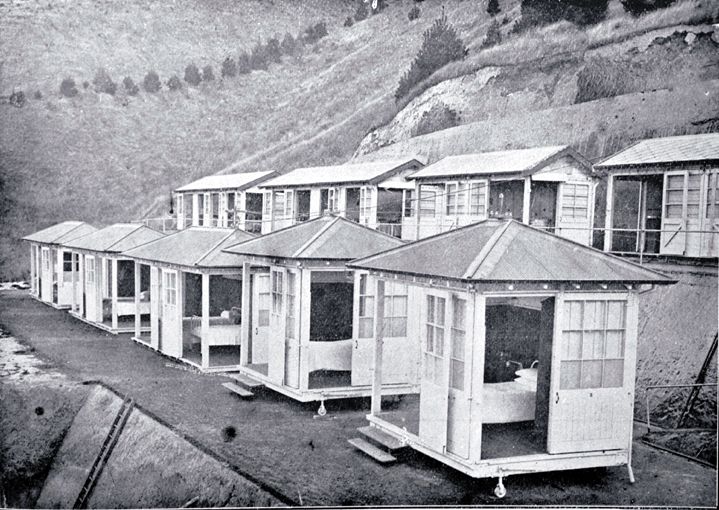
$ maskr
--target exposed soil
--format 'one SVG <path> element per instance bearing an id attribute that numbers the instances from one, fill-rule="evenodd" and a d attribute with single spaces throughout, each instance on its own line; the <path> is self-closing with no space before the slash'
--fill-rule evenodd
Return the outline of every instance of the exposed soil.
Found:
<path id="1" fill-rule="evenodd" d="M 239 469 L 260 480 L 292 501 L 309 505 L 487 504 L 654 505 L 710 506 L 715 500 L 716 471 L 636 442 L 633 461 L 637 484 L 629 485 L 625 468 L 574 471 L 510 477 L 506 482 L 509 492 L 504 500 L 496 500 L 491 494 L 495 480 L 473 480 L 412 451 L 402 463 L 387 468 L 381 467 L 351 447 L 346 440 L 356 435 L 355 429 L 366 424 L 367 399 L 328 403 L 328 417 L 315 419 L 316 403 L 303 405 L 268 391 L 259 391 L 255 400 L 243 401 L 219 385 L 228 379 L 221 376 L 210 377 L 185 370 L 175 370 L 167 359 L 133 342 L 126 336 L 107 335 L 58 311 L 38 303 L 20 291 L 0 292 L 0 320 L 20 342 L 37 350 L 30 355 L 54 364 L 57 371 L 74 381 L 100 380 L 133 397 L 143 407 Z M 24 407 L 17 401 L 26 419 L 42 419 L 48 415 L 46 404 L 29 401 Z M 29 457 L 36 448 L 36 444 L 8 441 L 11 449 Z M 45 407 L 45 413 L 38 417 L 35 411 L 39 404 Z M 13 386 L 12 382 L 3 380 L 3 386 Z M 3 416 L 16 415 L 3 410 Z"/>

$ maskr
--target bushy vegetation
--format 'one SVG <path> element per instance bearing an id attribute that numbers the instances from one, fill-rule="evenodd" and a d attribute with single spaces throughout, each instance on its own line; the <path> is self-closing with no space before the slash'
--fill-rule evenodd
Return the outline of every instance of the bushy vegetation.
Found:
<path id="1" fill-rule="evenodd" d="M 139 92 L 139 88 L 137 84 L 133 81 L 131 77 L 127 76 L 123 79 L 123 85 L 127 94 L 131 96 L 136 96 Z"/>
<path id="2" fill-rule="evenodd" d="M 421 11 L 419 7 L 419 6 L 416 5 L 412 7 L 408 13 L 408 20 L 413 21 L 417 19 L 421 16 Z"/>
<path id="3" fill-rule="evenodd" d="M 202 72 L 202 80 L 206 82 L 210 81 L 214 81 L 215 78 L 214 75 L 213 67 L 211 65 L 207 65 L 203 67 Z"/>
<path id="4" fill-rule="evenodd" d="M 521 26 L 549 24 L 562 20 L 566 20 L 579 25 L 595 24 L 602 20 L 606 17 L 608 6 L 608 0 L 521 0 L 521 7 L 522 19 Z"/>
<path id="5" fill-rule="evenodd" d="M 267 58 L 270 63 L 280 63 L 282 56 L 282 51 L 280 42 L 277 37 L 273 37 L 268 39 L 265 47 L 265 51 Z"/>
<path id="6" fill-rule="evenodd" d="M 495 20 L 493 20 L 489 27 L 481 45 L 482 48 L 488 48 L 496 45 L 500 43 L 502 39 L 502 36 L 500 28 L 501 27 L 500 23 Z"/>
<path id="7" fill-rule="evenodd" d="M 365 20 L 369 15 L 369 13 L 366 4 L 363 0 L 357 0 L 358 4 L 354 14 L 354 21 L 359 22 Z"/>
<path id="8" fill-rule="evenodd" d="M 291 56 L 295 55 L 299 48 L 298 41 L 288 31 L 285 35 L 282 41 L 281 46 L 282 52 L 286 55 Z"/>
<path id="9" fill-rule="evenodd" d="M 500 13 L 501 11 L 498 0 L 489 0 L 486 11 L 490 16 L 494 16 Z"/>
<path id="10" fill-rule="evenodd" d="M 444 12 L 423 35 L 423 43 L 417 55 L 409 68 L 401 78 L 394 98 L 399 99 L 406 95 L 414 86 L 448 63 L 464 58 L 467 50 L 455 29 L 448 21 Z"/>
<path id="11" fill-rule="evenodd" d="M 193 86 L 199 85 L 202 79 L 202 77 L 198 68 L 194 63 L 190 63 L 190 64 L 186 66 L 184 73 L 184 81 Z"/>
<path id="12" fill-rule="evenodd" d="M 70 77 L 67 77 L 62 80 L 60 87 L 60 92 L 62 96 L 70 98 L 77 96 L 79 92 L 76 86 L 74 79 Z"/>
<path id="13" fill-rule="evenodd" d="M 461 118 L 457 111 L 451 108 L 444 103 L 441 102 L 434 105 L 428 110 L 423 113 L 414 130 L 413 136 L 418 136 L 457 126 L 461 123 Z"/>
<path id="14" fill-rule="evenodd" d="M 101 93 L 105 93 L 111 95 L 115 95 L 117 89 L 117 85 L 112 79 L 108 72 L 104 68 L 99 68 L 96 73 L 93 79 L 93 85 L 96 92 Z"/>
<path id="15" fill-rule="evenodd" d="M 622 5 L 627 12 L 635 16 L 638 16 L 657 9 L 669 7 L 676 0 L 621 0 Z"/>
<path id="16" fill-rule="evenodd" d="M 9 104 L 16 107 L 21 108 L 26 104 L 27 100 L 25 93 L 21 90 L 15 91 L 9 96 Z"/>
<path id="17" fill-rule="evenodd" d="M 344 27 L 352 27 L 354 23 L 352 16 L 348 16 L 345 20 L 343 24 Z"/>
<path id="18" fill-rule="evenodd" d="M 262 43 L 258 42 L 253 48 L 250 55 L 249 63 L 252 70 L 266 70 L 268 67 L 268 60 L 266 50 Z"/>
<path id="19" fill-rule="evenodd" d="M 143 82 L 143 86 L 146 92 L 151 93 L 155 93 L 159 91 L 161 87 L 161 82 L 159 76 L 156 71 L 152 70 L 145 75 Z"/>
<path id="20" fill-rule="evenodd" d="M 34 99 L 38 100 L 42 99 L 43 96 L 40 90 L 36 90 L 33 97 L 34 97 Z"/>
<path id="21" fill-rule="evenodd" d="M 229 56 L 225 58 L 222 64 L 221 71 L 221 76 L 224 78 L 229 78 L 237 76 L 237 67 L 235 61 Z"/>
<path id="22" fill-rule="evenodd" d="M 173 75 L 168 79 L 166 84 L 169 90 L 173 91 L 177 91 L 182 89 L 182 82 L 178 76 L 177 75 Z"/>
<path id="23" fill-rule="evenodd" d="M 243 51 L 239 53 L 237 60 L 237 74 L 249 74 L 252 70 L 250 59 L 250 55 L 247 52 Z"/>
<path id="24" fill-rule="evenodd" d="M 306 28 L 304 32 L 304 41 L 308 44 L 312 44 L 318 41 L 324 37 L 328 35 L 326 24 L 323 20 L 314 25 Z"/>
<path id="25" fill-rule="evenodd" d="M 625 63 L 616 62 L 602 58 L 590 60 L 579 73 L 577 79 L 577 93 L 575 97 L 574 104 L 625 94 L 631 90 L 632 75 Z"/>

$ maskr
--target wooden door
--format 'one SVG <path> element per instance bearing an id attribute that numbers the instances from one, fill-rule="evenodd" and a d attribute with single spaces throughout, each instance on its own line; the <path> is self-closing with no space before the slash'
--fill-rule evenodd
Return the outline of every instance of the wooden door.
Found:
<path id="1" fill-rule="evenodd" d="M 251 354 L 250 363 L 255 364 L 266 364 L 268 359 L 268 341 L 270 318 L 270 277 L 268 273 L 252 273 L 252 287 L 251 322 L 250 326 L 251 332 Z"/>
<path id="2" fill-rule="evenodd" d="M 425 292 L 421 318 L 422 328 L 421 336 L 422 346 L 422 371 L 420 387 L 420 399 L 419 436 L 425 443 L 437 452 L 444 453 L 447 438 L 448 394 L 448 373 L 446 349 L 447 327 L 447 293 L 431 290 Z"/>
<path id="3" fill-rule="evenodd" d="M 591 245 L 592 237 L 591 229 L 593 222 L 593 188 L 591 182 L 564 182 L 559 185 L 559 201 L 560 207 L 557 216 L 557 226 L 556 233 L 563 237 L 585 245 Z"/>
<path id="4" fill-rule="evenodd" d="M 452 295 L 450 302 L 450 328 L 449 349 L 447 353 L 449 357 L 449 370 L 447 416 L 447 451 L 463 458 L 469 458 L 470 426 L 470 402 L 468 398 L 468 392 L 470 381 L 467 376 L 466 366 L 467 354 L 466 344 L 467 340 L 467 300 L 456 295 Z"/>
<path id="5" fill-rule="evenodd" d="M 160 272 L 158 268 L 154 267 L 150 267 L 150 292 L 151 324 L 150 341 L 152 346 L 159 349 L 160 327 L 161 295 L 160 290 Z"/>
<path id="6" fill-rule="evenodd" d="M 161 291 L 162 295 L 161 328 L 160 332 L 161 340 L 161 349 L 164 354 L 178 358 L 182 357 L 182 340 L 183 329 L 181 324 L 179 291 L 179 280 L 181 273 L 175 270 L 163 269 L 161 271 L 162 276 Z"/>
<path id="7" fill-rule="evenodd" d="M 353 338 L 351 384 L 355 386 L 372 385 L 372 367 L 374 356 L 374 307 L 375 309 L 373 288 L 374 281 L 365 273 L 356 273 L 354 289 L 353 324 Z"/>
<path id="8" fill-rule="evenodd" d="M 51 252 L 49 248 L 43 247 L 41 249 L 41 270 L 42 270 L 40 294 L 40 299 L 46 302 L 52 302 L 53 275 L 53 270 L 51 260 Z"/>
<path id="9" fill-rule="evenodd" d="M 284 291 L 285 281 L 285 271 L 281 268 L 273 268 L 270 272 L 270 293 L 271 297 L 270 320 L 270 327 L 268 341 L 268 377 L 274 382 L 278 384 L 283 384 L 285 373 L 285 295 Z"/>
<path id="10" fill-rule="evenodd" d="M 707 232 L 702 235 L 702 245 L 701 256 L 715 257 L 719 256 L 719 170 L 711 170 L 707 177 L 707 187 L 706 198 L 704 230 Z"/>
<path id="11" fill-rule="evenodd" d="M 285 312 L 285 346 L 284 381 L 286 385 L 295 388 L 299 388 L 300 376 L 300 353 L 299 316 L 300 308 L 299 304 L 300 300 L 300 279 L 298 271 L 287 270 L 285 274 L 286 275 Z"/>
<path id="12" fill-rule="evenodd" d="M 99 265 L 98 258 L 92 255 L 85 255 L 85 292 L 86 296 L 85 303 L 85 318 L 90 321 L 94 322 L 102 320 L 98 316 L 98 307 L 99 295 L 98 297 L 97 270 Z M 100 316 L 102 311 L 101 306 L 99 310 Z"/>
<path id="13" fill-rule="evenodd" d="M 636 300 L 625 294 L 575 294 L 564 296 L 558 300 L 552 356 L 547 449 L 550 454 L 560 453 L 620 449 L 628 446 L 632 423 L 632 416 L 636 338 Z"/>
<path id="14" fill-rule="evenodd" d="M 704 176 L 698 172 L 676 171 L 670 171 L 665 174 L 664 185 L 664 212 L 662 220 L 662 229 L 660 254 L 666 254 L 696 256 L 700 256 L 703 221 L 703 205 Z"/>

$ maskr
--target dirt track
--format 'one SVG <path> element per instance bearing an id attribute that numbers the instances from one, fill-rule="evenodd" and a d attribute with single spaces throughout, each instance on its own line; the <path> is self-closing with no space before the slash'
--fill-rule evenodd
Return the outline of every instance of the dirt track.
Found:
<path id="1" fill-rule="evenodd" d="M 364 425 L 368 401 L 330 402 L 328 418 L 313 419 L 316 404 L 303 405 L 269 392 L 260 393 L 254 401 L 241 401 L 219 385 L 227 378 L 202 375 L 166 366 L 170 361 L 132 342 L 128 337 L 105 334 L 58 311 L 36 302 L 21 291 L 0 292 L 0 322 L 22 343 L 37 350 L 29 355 L 3 352 L 3 356 L 36 356 L 45 362 L 44 369 L 65 374 L 70 381 L 99 380 L 134 398 L 142 406 L 200 443 L 298 503 L 334 505 L 347 504 L 441 504 L 630 505 L 715 506 L 716 471 L 635 442 L 634 467 L 637 483 L 629 485 L 625 468 L 616 468 L 510 477 L 507 481 L 508 496 L 499 502 L 490 495 L 495 480 L 472 480 L 429 460 L 418 454 L 393 467 L 383 468 L 352 449 L 345 440 L 355 435 L 355 428 Z M 45 383 L 30 384 L 31 373 L 18 380 L 9 378 L 10 369 L 3 373 L 3 384 L 19 392 Z M 226 441 L 222 429 L 231 425 L 238 431 L 234 440 Z"/>

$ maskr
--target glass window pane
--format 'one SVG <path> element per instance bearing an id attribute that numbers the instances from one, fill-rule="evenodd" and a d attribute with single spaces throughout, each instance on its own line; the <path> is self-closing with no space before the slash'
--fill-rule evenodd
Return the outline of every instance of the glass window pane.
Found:
<path id="1" fill-rule="evenodd" d="M 580 361 L 562 361 L 560 368 L 560 389 L 575 389 L 579 388 L 580 372 Z"/>
<path id="2" fill-rule="evenodd" d="M 443 357 L 444 353 L 444 330 L 440 328 L 435 328 L 435 355 L 439 357 Z"/>
<path id="3" fill-rule="evenodd" d="M 451 354 L 452 358 L 462 361 L 465 359 L 465 334 L 456 330 L 453 330 L 452 346 L 452 350 Z"/>
<path id="4" fill-rule="evenodd" d="M 431 323 L 434 322 L 435 312 L 435 301 L 434 296 L 429 295 L 431 296 L 427 296 L 427 322 Z"/>
<path id="5" fill-rule="evenodd" d="M 624 331 L 610 331 L 612 330 L 606 332 L 606 341 L 605 358 L 623 358 L 624 352 Z"/>
<path id="6" fill-rule="evenodd" d="M 426 330 L 426 341 L 425 348 L 426 352 L 430 353 L 434 353 L 434 329 L 432 325 L 427 325 Z"/>
<path id="7" fill-rule="evenodd" d="M 604 331 L 593 331 L 591 332 L 585 332 L 583 337 L 582 348 L 582 359 L 586 360 L 597 359 L 602 359 L 604 351 Z"/>
<path id="8" fill-rule="evenodd" d="M 701 174 L 691 173 L 688 176 L 687 183 L 687 187 L 690 189 L 697 189 L 700 187 L 701 183 Z"/>
<path id="9" fill-rule="evenodd" d="M 453 319 L 452 324 L 454 328 L 461 329 L 465 329 L 466 304 L 466 300 L 455 298 L 453 300 L 454 309 L 453 310 Z"/>
<path id="10" fill-rule="evenodd" d="M 450 387 L 459 390 L 464 390 L 464 362 L 459 361 L 455 360 L 450 360 Z"/>
<path id="11" fill-rule="evenodd" d="M 562 359 L 569 360 L 577 360 L 581 359 L 582 339 L 582 332 L 563 332 L 563 352 Z"/>
<path id="12" fill-rule="evenodd" d="M 604 362 L 604 368 L 603 387 L 623 387 L 623 360 L 608 360 Z"/>
<path id="13" fill-rule="evenodd" d="M 684 175 L 668 175 L 667 178 L 667 187 L 670 189 L 682 189 L 684 186 Z"/>
<path id="14" fill-rule="evenodd" d="M 667 191 L 667 203 L 672 204 L 683 204 L 683 197 L 684 193 L 682 189 L 678 190 L 671 190 Z"/>
<path id="15" fill-rule="evenodd" d="M 407 323 L 407 319 L 403 317 L 399 317 L 394 319 L 393 336 L 396 337 L 406 337 Z"/>
<path id="16" fill-rule="evenodd" d="M 565 315 L 565 324 L 568 326 L 564 329 L 574 330 L 578 330 L 582 329 L 582 302 L 578 301 L 565 301 L 564 311 Z"/>
<path id="17" fill-rule="evenodd" d="M 589 361 L 582 361 L 581 374 L 581 388 L 599 388 L 602 384 L 602 368 L 603 362 L 600 360 L 591 360 Z"/>
<path id="18" fill-rule="evenodd" d="M 437 298 L 437 315 L 435 319 L 435 323 L 439 325 L 444 325 L 445 321 L 445 298 Z"/>
<path id="19" fill-rule="evenodd" d="M 373 338 L 373 318 L 359 318 L 359 338 Z"/>
<path id="20" fill-rule="evenodd" d="M 584 307 L 584 318 L 583 329 L 590 330 L 602 329 L 604 326 L 605 301 L 586 301 Z"/>
<path id="21" fill-rule="evenodd" d="M 395 296 L 393 299 L 393 308 L 394 316 L 404 317 L 407 316 L 407 296 Z"/>
<path id="22" fill-rule="evenodd" d="M 607 329 L 621 329 L 625 327 L 625 313 L 626 303 L 623 301 L 609 301 L 607 304 Z"/>
<path id="23" fill-rule="evenodd" d="M 668 205 L 667 208 L 667 217 L 672 218 L 681 218 L 682 216 L 682 206 L 680 205 Z"/>

